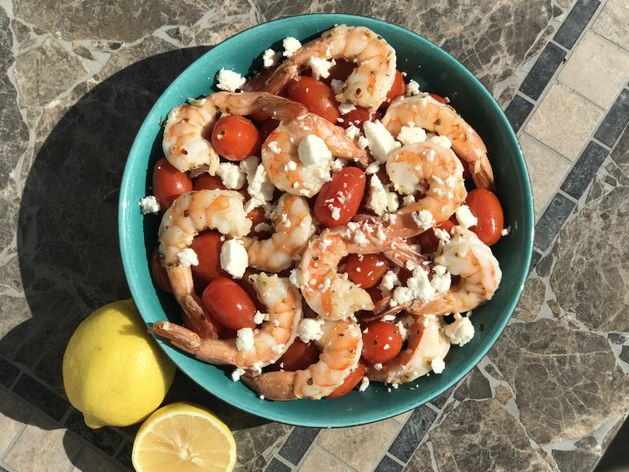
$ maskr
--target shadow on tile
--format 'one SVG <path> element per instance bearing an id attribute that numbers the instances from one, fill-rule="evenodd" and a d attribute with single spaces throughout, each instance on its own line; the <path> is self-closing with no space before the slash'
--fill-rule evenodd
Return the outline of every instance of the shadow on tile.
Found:
<path id="1" fill-rule="evenodd" d="M 38 135 L 47 136 L 41 145 L 26 181 L 21 201 L 17 245 L 21 277 L 32 318 L 15 327 L 0 340 L 0 351 L 11 360 L 23 365 L 51 387 L 52 391 L 24 374 L 22 379 L 44 389 L 41 394 L 36 392 L 34 404 L 55 419 L 60 421 L 67 404 L 62 392 L 61 363 L 66 343 L 79 322 L 96 308 L 108 302 L 129 296 L 119 254 L 117 235 L 117 208 L 118 192 L 126 157 L 139 126 L 156 99 L 181 71 L 211 47 L 205 46 L 176 50 L 158 54 L 148 48 L 134 51 L 132 46 L 123 61 L 133 62 L 138 57 L 148 57 L 112 73 L 122 64 L 107 65 L 101 83 L 87 92 L 85 83 L 78 85 L 71 93 L 67 107 L 63 104 L 52 105 L 40 121 Z M 206 405 L 220 414 L 234 431 L 259 425 L 265 421 L 237 410 L 199 388 L 184 375 L 179 375 L 167 400 L 187 400 Z M 30 421 L 0 403 L 0 412 L 21 422 Z M 72 432 L 66 432 L 66 437 L 75 438 Z M 32 385 L 24 390 L 32 393 Z M 48 424 L 36 425 L 48 429 Z"/>

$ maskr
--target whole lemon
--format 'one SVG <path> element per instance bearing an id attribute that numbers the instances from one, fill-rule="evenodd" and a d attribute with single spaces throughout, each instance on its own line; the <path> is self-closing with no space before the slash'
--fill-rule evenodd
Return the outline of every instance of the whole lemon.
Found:
<path id="1" fill-rule="evenodd" d="M 78 326 L 67 345 L 63 360 L 63 377 L 65 390 L 71 404 L 83 413 L 86 425 L 91 428 L 99 428 L 106 425 L 127 426 L 143 420 L 160 405 L 172 383 L 176 367 L 158 347 L 152 338 L 147 334 L 146 327 L 132 300 L 123 300 L 106 305 L 95 311 Z"/>

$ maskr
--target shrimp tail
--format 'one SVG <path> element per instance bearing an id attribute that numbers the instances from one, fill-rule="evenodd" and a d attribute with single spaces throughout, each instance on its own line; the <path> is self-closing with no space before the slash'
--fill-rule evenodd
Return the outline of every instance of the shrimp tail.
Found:
<path id="1" fill-rule="evenodd" d="M 494 177 L 492 168 L 488 158 L 485 154 L 479 159 L 473 162 L 470 169 L 474 183 L 477 188 L 494 189 Z"/>
<path id="2" fill-rule="evenodd" d="M 409 264 L 416 265 L 420 265 L 424 260 L 421 254 L 410 245 L 400 238 L 395 238 L 383 252 L 386 257 L 395 264 L 400 267 L 406 268 Z"/>
<path id="3" fill-rule="evenodd" d="M 194 355 L 201 345 L 203 340 L 194 332 L 182 326 L 166 321 L 160 321 L 154 323 L 148 327 L 148 332 L 159 336 L 168 340 L 174 346 L 186 352 Z"/>
<path id="4" fill-rule="evenodd" d="M 277 70 L 267 79 L 262 88 L 263 91 L 276 95 L 280 93 L 284 87 L 288 84 L 288 82 L 298 76 L 301 68 L 301 64 L 292 64 L 286 63 L 279 66 Z"/>
<path id="5" fill-rule="evenodd" d="M 268 400 L 281 401 L 287 401 L 299 398 L 295 395 L 294 386 L 296 376 L 296 372 L 291 372 L 279 371 L 277 372 L 270 372 L 257 375 L 246 374 L 240 379 L 248 386 Z"/>
<path id="6" fill-rule="evenodd" d="M 218 332 L 214 324 L 208 321 L 208 317 L 204 310 L 198 297 L 194 294 L 187 294 L 181 298 L 180 303 L 183 309 L 182 317 L 183 319 L 183 324 L 202 338 L 217 339 L 218 337 Z"/>

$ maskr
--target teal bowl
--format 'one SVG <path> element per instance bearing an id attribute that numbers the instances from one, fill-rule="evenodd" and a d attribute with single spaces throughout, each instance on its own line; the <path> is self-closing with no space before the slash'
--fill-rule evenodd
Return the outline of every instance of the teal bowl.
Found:
<path id="1" fill-rule="evenodd" d="M 533 240 L 533 215 L 531 191 L 524 160 L 516 138 L 501 109 L 481 83 L 463 66 L 443 50 L 422 37 L 400 27 L 370 18 L 338 14 L 316 14 L 279 19 L 251 28 L 234 36 L 212 49 L 186 69 L 167 89 L 151 109 L 140 129 L 129 154 L 121 187 L 119 207 L 119 239 L 125 273 L 133 297 L 146 323 L 169 319 L 177 321 L 179 311 L 173 298 L 156 290 L 150 278 L 149 257 L 155 244 L 159 219 L 156 215 L 141 216 L 137 201 L 149 193 L 152 166 L 161 156 L 161 124 L 171 109 L 188 98 L 206 95 L 212 92 L 216 73 L 222 67 L 246 74 L 258 66 L 263 51 L 270 46 L 280 49 L 282 39 L 290 35 L 304 41 L 338 24 L 363 25 L 383 36 L 397 50 L 398 68 L 420 83 L 421 88 L 450 98 L 452 105 L 480 134 L 486 143 L 496 179 L 497 191 L 511 232 L 492 248 L 503 271 L 502 285 L 491 301 L 475 311 L 472 321 L 477 332 L 472 341 L 463 347 L 452 347 L 447 360 L 447 366 L 442 374 L 423 377 L 389 392 L 386 387 L 374 383 L 363 393 L 355 391 L 336 400 L 273 402 L 261 400 L 241 382 L 232 382 L 228 375 L 231 370 L 202 363 L 158 340 L 161 347 L 183 372 L 212 394 L 244 411 L 279 422 L 312 427 L 341 427 L 368 423 L 403 413 L 429 401 L 455 384 L 485 356 L 506 325 L 517 302 L 527 275 Z"/>

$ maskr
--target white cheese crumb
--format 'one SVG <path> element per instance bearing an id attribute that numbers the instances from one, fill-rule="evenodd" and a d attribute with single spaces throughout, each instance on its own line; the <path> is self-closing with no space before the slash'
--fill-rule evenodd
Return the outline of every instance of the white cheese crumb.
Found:
<path id="1" fill-rule="evenodd" d="M 253 318 L 254 323 L 258 325 L 263 323 L 263 322 L 269 318 L 269 315 L 264 313 L 259 312 L 261 311 L 256 311 L 256 312 Z"/>
<path id="2" fill-rule="evenodd" d="M 412 204 L 415 203 L 415 197 L 412 195 L 407 195 L 403 197 L 402 202 L 404 206 L 407 206 Z"/>
<path id="3" fill-rule="evenodd" d="M 509 227 L 502 229 L 501 234 L 502 236 L 506 236 L 510 234 L 511 230 L 511 228 Z"/>
<path id="4" fill-rule="evenodd" d="M 361 149 L 365 149 L 368 145 L 369 143 L 368 139 L 364 136 L 360 135 L 358 139 L 358 145 Z"/>
<path id="5" fill-rule="evenodd" d="M 368 377 L 364 376 L 361 381 L 361 383 L 359 387 L 359 391 L 362 392 L 363 392 L 367 389 L 369 385 L 369 381 Z"/>
<path id="6" fill-rule="evenodd" d="M 428 141 L 436 145 L 449 149 L 451 148 L 451 142 L 449 138 L 445 136 L 432 136 Z"/>
<path id="7" fill-rule="evenodd" d="M 450 236 L 448 232 L 440 228 L 434 228 L 433 230 L 435 235 L 437 239 L 445 243 L 446 243 L 450 240 Z"/>
<path id="8" fill-rule="evenodd" d="M 378 371 L 382 370 L 383 366 L 383 364 L 381 363 L 375 363 L 374 365 L 373 363 L 373 368 Z"/>
<path id="9" fill-rule="evenodd" d="M 263 365 L 263 362 L 261 361 L 256 361 L 252 366 L 250 370 L 251 370 L 254 372 L 261 373 Z"/>
<path id="10" fill-rule="evenodd" d="M 402 126 L 398 135 L 397 140 L 401 142 L 405 145 L 413 144 L 422 142 L 426 141 L 426 133 L 424 129 L 420 127 L 415 127 L 412 122 L 408 125 Z"/>
<path id="11" fill-rule="evenodd" d="M 234 92 L 239 89 L 245 84 L 246 80 L 242 75 L 236 72 L 222 68 L 221 68 L 218 74 L 217 79 L 217 87 L 218 89 L 230 92 Z"/>
<path id="12" fill-rule="evenodd" d="M 181 250 L 177 253 L 177 257 L 180 264 L 183 267 L 197 266 L 199 264 L 198 257 L 196 253 L 192 248 L 186 248 Z"/>
<path id="13" fill-rule="evenodd" d="M 360 135 L 360 129 L 353 124 L 351 124 L 345 129 L 345 133 L 347 137 L 353 140 L 354 139 Z"/>
<path id="14" fill-rule="evenodd" d="M 335 60 L 329 61 L 313 56 L 309 58 L 309 65 L 311 69 L 313 75 L 315 79 L 323 78 L 327 78 L 330 74 L 329 69 L 335 64 Z"/>
<path id="15" fill-rule="evenodd" d="M 378 173 L 380 168 L 380 164 L 377 162 L 373 162 L 369 164 L 365 170 L 365 174 L 370 175 Z"/>
<path id="16" fill-rule="evenodd" d="M 411 215 L 412 220 L 416 223 L 418 227 L 425 230 L 430 228 L 434 225 L 434 220 L 432 214 L 427 210 L 421 210 L 418 212 L 412 212 Z"/>
<path id="17" fill-rule="evenodd" d="M 341 115 L 344 115 L 354 110 L 356 110 L 356 106 L 354 104 L 348 103 L 341 103 L 338 107 L 338 109 Z"/>
<path id="18" fill-rule="evenodd" d="M 451 283 L 451 277 L 450 273 L 446 270 L 445 266 L 440 265 L 436 265 L 432 268 L 434 273 L 430 283 L 437 293 L 446 293 L 450 289 Z"/>
<path id="19" fill-rule="evenodd" d="M 475 333 L 474 327 L 468 317 L 463 317 L 459 314 L 456 314 L 454 322 L 444 327 L 443 332 L 452 344 L 462 346 L 468 343 L 473 337 Z"/>
<path id="20" fill-rule="evenodd" d="M 379 287 L 383 294 L 386 295 L 390 293 L 396 286 L 400 285 L 400 282 L 398 276 L 395 272 L 391 271 L 387 271 L 384 275 L 380 282 Z"/>
<path id="21" fill-rule="evenodd" d="M 247 328 L 242 328 L 237 331 L 236 346 L 239 351 L 247 351 L 251 350 L 254 346 L 254 336 L 252 328 L 246 327 Z"/>
<path id="22" fill-rule="evenodd" d="M 281 56 L 281 53 L 277 52 L 272 49 L 269 48 L 264 51 L 263 58 L 263 64 L 265 68 L 269 68 L 275 66 L 279 60 Z"/>
<path id="23" fill-rule="evenodd" d="M 281 354 L 284 352 L 285 348 L 285 344 L 281 343 L 279 344 L 273 345 L 271 349 L 273 353 L 277 354 Z"/>
<path id="24" fill-rule="evenodd" d="M 387 194 L 387 208 L 389 212 L 394 212 L 398 210 L 399 208 L 399 198 L 398 194 L 390 190 Z"/>
<path id="25" fill-rule="evenodd" d="M 150 195 L 146 196 L 139 201 L 139 203 L 142 214 L 147 215 L 145 214 L 158 213 L 160 210 L 160 206 L 155 196 Z"/>
<path id="26" fill-rule="evenodd" d="M 302 273 L 300 269 L 294 268 L 296 269 L 291 270 L 289 277 L 289 282 L 294 286 L 297 288 L 301 288 L 302 284 L 303 284 L 302 279 L 303 281 Z"/>
<path id="27" fill-rule="evenodd" d="M 420 266 L 416 266 L 413 270 L 413 274 L 407 281 L 405 287 L 401 286 L 396 288 L 393 293 L 393 301 L 396 305 L 395 306 L 418 300 L 425 302 L 431 301 L 436 296 L 436 289 L 432 286 L 427 274 Z"/>
<path id="28" fill-rule="evenodd" d="M 323 320 L 308 318 L 303 318 L 298 326 L 297 333 L 298 337 L 305 343 L 318 340 L 323 334 L 321 327 L 323 323 Z"/>
<path id="29" fill-rule="evenodd" d="M 333 159 L 330 165 L 330 170 L 334 172 L 338 172 L 339 171 L 345 167 L 345 163 L 346 162 L 341 159 Z"/>
<path id="30" fill-rule="evenodd" d="M 473 215 L 471 211 L 467 205 L 463 205 L 457 209 L 455 213 L 458 223 L 465 228 L 468 228 L 476 225 L 478 222 L 477 218 Z"/>
<path id="31" fill-rule="evenodd" d="M 231 378 L 233 382 L 239 381 L 241 376 L 245 374 L 245 370 L 241 368 L 236 368 L 231 374 Z"/>
<path id="32" fill-rule="evenodd" d="M 264 400 L 265 398 L 266 397 L 262 394 L 260 394 L 259 397 L 259 399 Z"/>
<path id="33" fill-rule="evenodd" d="M 370 179 L 369 192 L 367 203 L 367 207 L 374 211 L 379 216 L 383 215 L 387 209 L 388 201 L 387 191 L 385 189 L 382 183 L 377 175 L 372 175 Z"/>
<path id="34" fill-rule="evenodd" d="M 231 275 L 236 278 L 241 278 L 248 266 L 248 255 L 246 250 L 242 241 L 237 239 L 231 239 L 223 243 L 220 253 L 220 261 L 222 269 Z"/>
<path id="35" fill-rule="evenodd" d="M 279 154 L 281 151 L 281 150 L 278 145 L 277 141 L 272 141 L 268 143 L 268 146 L 269 150 L 275 154 Z"/>
<path id="36" fill-rule="evenodd" d="M 230 189 L 239 190 L 244 186 L 245 182 L 245 175 L 240 169 L 238 165 L 230 163 L 221 163 L 216 171 L 216 175 L 218 175 L 221 179 L 226 188 Z"/>
<path id="37" fill-rule="evenodd" d="M 403 341 L 406 341 L 408 337 L 408 331 L 406 327 L 402 321 L 397 321 L 396 326 Z"/>
<path id="38" fill-rule="evenodd" d="M 338 207 L 330 206 L 331 216 L 333 220 L 338 221 L 340 218 L 340 208 Z"/>
<path id="39" fill-rule="evenodd" d="M 341 93 L 344 86 L 344 82 L 340 80 L 334 79 L 333 78 L 330 85 L 335 95 Z"/>
<path id="40" fill-rule="evenodd" d="M 360 245 L 365 245 L 369 244 L 369 240 L 366 236 L 362 231 L 357 231 L 354 236 L 354 242 Z"/>
<path id="41" fill-rule="evenodd" d="M 412 78 L 406 86 L 406 95 L 410 95 L 412 96 L 417 95 L 420 93 L 420 89 L 419 84 L 414 80 Z"/>
<path id="42" fill-rule="evenodd" d="M 284 166 L 286 171 L 293 171 L 297 169 L 297 163 L 293 161 L 288 161 Z"/>
<path id="43" fill-rule="evenodd" d="M 365 122 L 363 125 L 363 130 L 368 141 L 368 145 L 371 152 L 376 159 L 381 162 L 386 162 L 388 156 L 390 152 L 400 147 L 400 143 L 398 143 L 380 121 L 376 120 L 375 122 Z"/>
<path id="44" fill-rule="evenodd" d="M 311 134 L 303 138 L 300 142 L 298 148 L 298 154 L 299 158 L 304 165 L 308 167 L 328 167 L 332 158 L 332 155 L 329 149 L 323 140 L 318 136 Z"/>
<path id="45" fill-rule="evenodd" d="M 301 42 L 293 37 L 286 37 L 283 41 L 283 47 L 284 49 L 283 56 L 287 57 L 291 57 L 297 50 L 301 48 Z"/>
<path id="46" fill-rule="evenodd" d="M 240 162 L 239 169 L 246 174 L 248 186 L 247 190 L 251 197 L 263 202 L 267 202 L 271 200 L 275 191 L 275 187 L 271 181 L 263 164 L 260 163 L 260 159 L 255 156 L 251 156 Z"/>
<path id="47" fill-rule="evenodd" d="M 442 358 L 436 358 L 431 361 L 431 367 L 434 373 L 439 374 L 443 372 L 445 368 L 445 364 Z"/>

